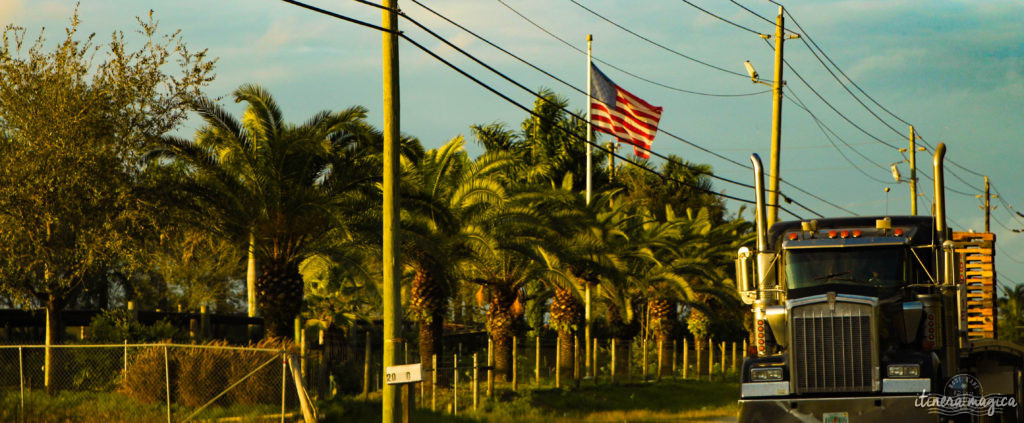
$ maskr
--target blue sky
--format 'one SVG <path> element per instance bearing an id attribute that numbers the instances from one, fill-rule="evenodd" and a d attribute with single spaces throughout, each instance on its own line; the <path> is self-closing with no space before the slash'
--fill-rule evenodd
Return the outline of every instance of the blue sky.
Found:
<path id="1" fill-rule="evenodd" d="M 1017 1 L 892 1 L 792 1 L 785 4 L 804 32 L 787 19 L 787 26 L 805 37 L 785 43 L 786 59 L 813 88 L 871 137 L 837 115 L 787 69 L 787 94 L 796 96 L 850 147 L 834 148 L 807 113 L 790 101 L 783 103 L 782 177 L 795 185 L 860 214 L 909 214 L 908 185 L 893 183 L 888 166 L 904 157 L 872 137 L 905 148 L 907 125 L 861 97 L 896 132 L 884 125 L 847 94 L 810 52 L 806 43 L 808 34 L 848 76 L 889 111 L 913 125 L 930 145 L 946 142 L 952 161 L 989 177 L 1007 204 L 1024 213 L 1024 185 L 1019 183 L 1024 152 L 1024 3 Z M 81 0 L 82 32 L 96 32 L 103 42 L 113 30 L 135 31 L 135 18 L 153 9 L 164 31 L 179 29 L 191 49 L 206 48 L 218 59 L 217 78 L 207 93 L 225 97 L 242 83 L 257 82 L 274 93 L 290 121 L 301 121 L 319 110 L 361 105 L 369 107 L 371 123 L 381 124 L 381 34 L 277 1 L 126 0 Z M 635 38 L 566 0 L 503 0 L 529 18 L 582 49 L 587 33 L 594 35 L 594 56 L 649 79 L 686 90 L 716 93 L 751 93 L 766 88 L 743 77 L 708 68 Z M 402 132 L 418 136 L 429 149 L 459 134 L 469 135 L 469 124 L 500 121 L 516 128 L 527 114 L 470 82 L 404 42 L 400 50 Z M 772 49 L 758 36 L 720 21 L 678 0 L 638 2 L 619 0 L 577 0 L 597 12 L 682 54 L 743 74 L 743 60 L 750 60 L 763 78 L 772 78 Z M 674 92 L 602 66 L 610 79 L 653 104 L 665 107 L 661 128 L 744 164 L 752 151 L 769 158 L 772 99 L 767 93 L 744 97 L 710 97 Z M 421 0 L 425 4 L 580 88 L 586 84 L 586 58 L 531 26 L 496 0 Z M 573 109 L 583 110 L 584 97 L 434 17 L 410 1 L 399 0 L 404 12 L 531 88 L 548 87 L 567 97 Z M 60 37 L 76 2 L 5 0 L 0 3 L 0 22 L 22 25 L 33 34 L 45 26 L 52 41 Z M 997 269 L 1004 283 L 1024 282 L 1024 236 L 1008 229 L 1024 228 L 1024 220 L 997 199 L 991 225 L 998 238 Z M 978 208 L 983 178 L 947 164 L 948 187 L 970 194 L 948 193 L 950 215 L 955 229 L 983 229 L 983 212 Z M 488 73 L 408 23 L 400 24 L 407 34 L 524 104 L 532 104 L 531 96 Z M 654 151 L 712 165 L 718 175 L 746 182 L 752 180 L 749 171 L 660 134 Z M 693 4 L 761 33 L 773 32 L 773 26 L 727 1 L 690 0 Z M 311 4 L 372 23 L 380 23 L 380 10 L 354 2 L 309 0 Z M 825 216 L 844 215 L 841 211 L 785 186 L 782 191 Z M 773 21 L 778 7 L 763 0 L 737 1 Z M 919 210 L 927 214 L 932 200 L 930 180 L 921 177 Z M 717 188 L 738 197 L 753 198 L 747 188 L 718 183 Z M 930 154 L 918 154 L 919 168 L 930 177 Z M 186 136 L 196 129 L 194 120 L 180 130 Z M 900 164 L 904 176 L 909 174 L 906 162 Z"/>

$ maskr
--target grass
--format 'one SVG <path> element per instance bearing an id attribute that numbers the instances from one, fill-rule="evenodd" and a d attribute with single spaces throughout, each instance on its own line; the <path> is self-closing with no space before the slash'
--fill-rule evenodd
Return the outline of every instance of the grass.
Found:
<path id="1" fill-rule="evenodd" d="M 430 412 L 428 397 L 425 409 L 415 410 L 411 420 L 419 422 L 510 422 L 537 421 L 569 423 L 700 421 L 733 421 L 738 412 L 738 384 L 734 382 L 678 381 L 665 380 L 658 383 L 645 383 L 595 386 L 585 384 L 576 390 L 520 388 L 520 392 L 514 393 L 506 389 L 497 389 L 494 400 L 487 399 L 482 390 L 480 409 L 472 411 L 472 397 L 460 392 L 458 416 L 446 412 Z M 376 393 L 366 402 L 360 397 L 343 397 L 321 404 L 321 415 L 327 417 L 327 421 L 374 422 L 380 421 L 380 394 Z M 438 397 L 438 409 L 450 409 L 450 394 Z"/>

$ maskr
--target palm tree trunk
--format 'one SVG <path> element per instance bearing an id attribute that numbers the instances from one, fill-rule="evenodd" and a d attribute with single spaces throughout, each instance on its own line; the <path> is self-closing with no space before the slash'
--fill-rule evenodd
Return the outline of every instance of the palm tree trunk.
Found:
<path id="1" fill-rule="evenodd" d="M 558 343 L 559 353 L 561 358 L 559 372 L 563 384 L 568 384 L 568 381 L 573 380 L 575 366 L 574 357 L 574 332 L 570 330 L 561 330 L 558 334 Z"/>
<path id="2" fill-rule="evenodd" d="M 488 331 L 493 339 L 495 352 L 495 372 L 499 379 L 505 381 L 511 381 L 512 375 L 511 357 L 512 339 L 513 334 L 512 327 L 514 317 L 511 308 L 515 300 L 514 292 L 504 285 L 496 284 L 491 286 L 491 295 L 489 301 L 489 309 L 487 313 L 487 319 Z"/>
<path id="3" fill-rule="evenodd" d="M 443 337 L 443 324 L 446 311 L 443 307 L 442 309 L 433 310 L 429 319 L 421 319 L 419 322 L 419 354 L 423 369 L 428 370 L 423 379 L 423 388 L 427 393 L 430 389 L 432 383 L 429 371 L 435 371 L 432 367 L 433 359 L 435 354 L 439 364 L 443 361 L 444 354 Z M 445 373 L 438 373 L 438 384 L 441 386 L 447 386 L 447 377 L 442 377 Z"/>
<path id="4" fill-rule="evenodd" d="M 276 260 L 268 260 L 261 270 L 260 276 L 257 280 L 257 302 L 263 311 L 265 334 L 267 338 L 285 338 L 289 339 L 293 337 L 294 320 L 300 310 L 303 298 L 303 282 L 296 263 L 286 263 Z"/>

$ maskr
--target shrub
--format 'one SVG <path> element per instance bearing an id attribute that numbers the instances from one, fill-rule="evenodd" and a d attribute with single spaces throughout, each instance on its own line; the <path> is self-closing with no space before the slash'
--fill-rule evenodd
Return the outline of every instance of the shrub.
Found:
<path id="1" fill-rule="evenodd" d="M 138 321 L 133 313 L 124 309 L 110 309 L 94 316 L 90 322 L 88 331 L 91 335 L 89 340 L 94 343 L 119 343 L 127 340 L 134 343 L 157 342 L 170 339 L 180 339 L 184 336 L 182 332 L 165 320 L 158 321 L 152 325 L 144 325 Z"/>
<path id="2" fill-rule="evenodd" d="M 174 351 L 174 358 L 177 365 L 177 377 L 174 381 L 176 386 L 175 391 L 181 404 L 193 408 L 201 406 L 212 399 L 235 381 L 229 377 L 232 358 L 238 354 L 234 351 L 212 348 L 194 347 L 196 348 L 179 348 Z M 212 341 L 202 345 L 207 346 L 222 347 L 228 344 L 224 341 Z M 226 404 L 227 400 L 226 396 L 218 400 L 218 404 Z"/>
<path id="3" fill-rule="evenodd" d="M 235 387 L 228 395 L 233 403 L 252 404 L 267 404 L 280 403 L 281 393 L 281 366 L 272 363 L 257 372 L 244 382 Z M 248 374 L 273 357 L 280 356 L 275 353 L 252 351 L 236 351 L 230 366 L 230 379 L 233 383 Z M 279 349 L 294 347 L 289 342 L 276 339 L 265 339 L 250 347 Z M 286 385 L 293 386 L 292 382 Z"/>
<path id="4" fill-rule="evenodd" d="M 166 392 L 165 371 L 169 370 L 172 380 L 175 380 L 177 361 L 168 359 L 165 366 L 165 349 L 161 347 L 144 347 L 130 353 L 128 369 L 119 391 L 136 400 L 144 403 L 161 402 L 166 401 Z"/>

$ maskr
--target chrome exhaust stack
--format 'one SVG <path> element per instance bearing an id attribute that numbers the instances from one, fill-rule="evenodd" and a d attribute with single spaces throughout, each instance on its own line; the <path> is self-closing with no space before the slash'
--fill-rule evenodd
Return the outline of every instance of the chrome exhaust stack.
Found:
<path id="1" fill-rule="evenodd" d="M 760 158 L 756 153 L 751 155 L 750 159 L 754 168 L 755 178 L 755 221 L 757 237 L 757 252 L 759 253 L 767 251 L 767 234 L 766 211 L 764 184 L 764 172 L 762 163 Z M 762 272 L 766 269 L 758 269 L 759 277 L 763 277 Z"/>
<path id="2" fill-rule="evenodd" d="M 935 150 L 933 161 L 934 190 L 935 206 L 935 226 L 938 233 L 940 246 L 942 242 L 947 240 L 947 234 L 948 228 L 946 222 L 946 214 L 944 192 L 943 158 L 946 152 L 946 147 L 944 143 L 939 143 Z"/>

